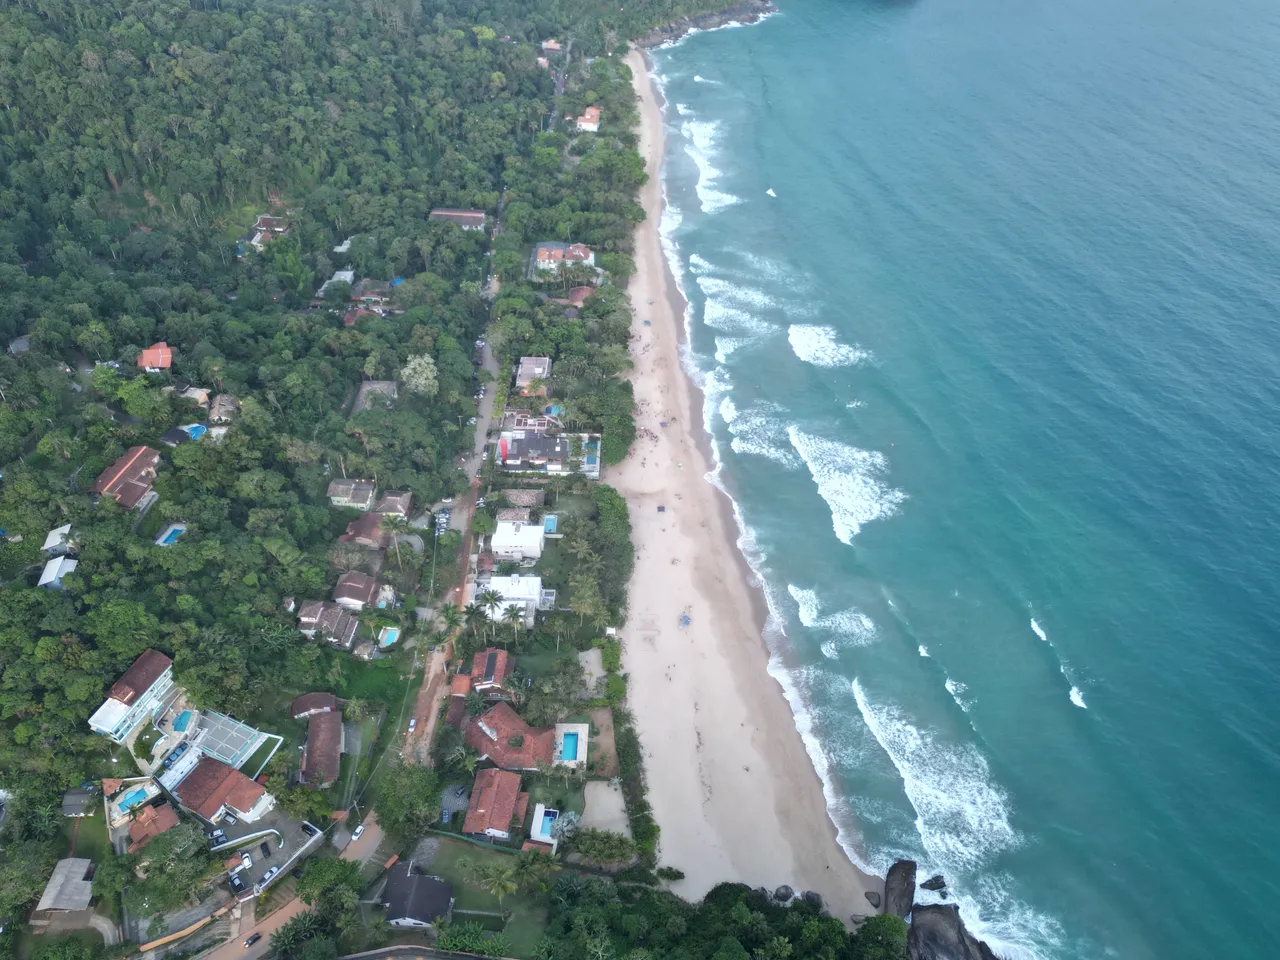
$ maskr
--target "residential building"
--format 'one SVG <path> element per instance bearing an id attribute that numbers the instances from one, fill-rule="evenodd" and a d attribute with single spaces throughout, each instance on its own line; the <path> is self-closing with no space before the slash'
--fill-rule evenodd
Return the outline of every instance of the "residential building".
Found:
<path id="1" fill-rule="evenodd" d="M 340 648 L 350 650 L 359 628 L 359 621 L 339 604 L 320 601 L 310 601 L 302 605 L 298 613 L 299 629 L 306 637 L 313 638 L 318 635 Z"/>
<path id="2" fill-rule="evenodd" d="M 601 119 L 601 112 L 599 107 L 595 106 L 589 106 L 584 109 L 584 113 L 576 119 L 576 126 L 579 131 L 588 132 L 598 132 Z"/>
<path id="3" fill-rule="evenodd" d="M 535 271 L 553 271 L 559 268 L 561 264 L 595 266 L 594 252 L 582 244 L 570 244 L 554 241 L 540 242 L 535 246 L 533 259 Z"/>
<path id="4" fill-rule="evenodd" d="M 484 211 L 446 208 L 437 208 L 430 211 L 428 220 L 451 222 L 465 230 L 483 230 L 486 225 L 486 215 Z"/>
<path id="5" fill-rule="evenodd" d="M 172 677 L 172 659 L 155 649 L 147 649 L 109 689 L 107 699 L 88 720 L 89 726 L 97 733 L 107 736 L 119 745 L 125 743 L 138 727 L 157 716 L 177 694 Z"/>
<path id="6" fill-rule="evenodd" d="M 555 730 L 550 728 L 535 731 L 504 700 L 496 704 L 484 713 L 472 719 L 464 729 L 464 743 L 477 752 L 482 760 L 487 759 L 504 770 L 537 770 L 539 764 L 552 765 L 555 739 Z"/>
<path id="7" fill-rule="evenodd" d="M 201 755 L 197 764 L 173 789 L 174 794 L 184 808 L 209 823 L 213 823 L 230 814 L 247 823 L 256 822 L 274 807 L 275 799 L 263 786 L 234 768 L 208 755 Z"/>
<path id="8" fill-rule="evenodd" d="M 438 877 L 423 875 L 415 872 L 412 859 L 395 863 L 388 872 L 387 881 L 382 894 L 382 902 L 386 908 L 386 920 L 392 927 L 423 929 L 432 928 L 442 921 L 447 922 L 451 919 L 454 899 L 451 885 Z"/>
<path id="9" fill-rule="evenodd" d="M 512 507 L 526 507 L 533 508 L 543 506 L 545 501 L 545 491 L 539 487 L 530 489 L 505 489 L 500 492 L 502 496 Z"/>
<path id="10" fill-rule="evenodd" d="M 340 270 L 334 272 L 331 278 L 323 283 L 317 291 L 316 296 L 317 299 L 323 299 L 327 290 L 332 286 L 339 284 L 346 284 L 350 287 L 353 287 L 355 283 L 355 274 L 353 270 Z"/>
<path id="11" fill-rule="evenodd" d="M 497 510 L 495 516 L 495 520 L 499 522 L 514 522 L 529 523 L 531 520 L 531 509 L 524 507 L 505 507 Z"/>
<path id="12" fill-rule="evenodd" d="M 327 489 L 327 496 L 332 506 L 353 508 L 365 511 L 370 510 L 375 500 L 376 488 L 373 482 L 367 480 L 351 479 L 341 479 L 330 482 Z"/>
<path id="13" fill-rule="evenodd" d="M 385 491 L 373 508 L 373 512 L 386 516 L 397 516 L 405 519 L 409 518 L 412 502 L 412 493 L 408 491 Z"/>
<path id="14" fill-rule="evenodd" d="M 550 69 L 550 60 L 546 57 L 537 57 L 536 60 L 537 65 L 542 69 L 546 70 Z"/>
<path id="15" fill-rule="evenodd" d="M 376 402 L 387 406 L 398 397 L 398 389 L 395 381 L 371 381 L 363 381 L 359 386 L 356 399 L 353 406 L 353 414 L 372 408 Z"/>
<path id="16" fill-rule="evenodd" d="M 172 350 L 164 341 L 160 341 L 145 349 L 139 355 L 136 365 L 151 373 L 158 373 L 169 369 L 172 364 Z"/>
<path id="17" fill-rule="evenodd" d="M 369 305 L 379 305 L 387 303 L 391 300 L 391 293 L 392 287 L 390 282 L 367 278 L 363 278 L 352 288 L 351 297 L 352 302 L 359 302 Z"/>
<path id="18" fill-rule="evenodd" d="M 514 521 L 499 520 L 494 533 L 491 537 L 490 550 L 498 560 L 513 560 L 536 559 L 541 557 L 545 541 L 545 531 L 542 522 Z"/>
<path id="19" fill-rule="evenodd" d="M 130 843 L 127 850 L 128 853 L 136 853 L 154 838 L 178 825 L 180 821 L 174 809 L 167 801 L 154 806 L 144 806 L 136 814 L 129 828 Z"/>
<path id="20" fill-rule="evenodd" d="M 477 593 L 487 589 L 498 593 L 502 599 L 497 611 L 505 611 L 508 606 L 515 605 L 521 607 L 524 612 L 526 628 L 532 628 L 536 612 L 549 607 L 547 593 L 551 593 L 550 602 L 554 604 L 554 591 L 543 591 L 541 577 L 513 575 L 509 577 L 491 577 L 488 583 L 477 586 Z"/>
<path id="21" fill-rule="evenodd" d="M 347 525 L 347 533 L 339 537 L 339 541 L 357 544 L 372 549 L 385 549 L 390 545 L 391 535 L 381 526 L 382 515 L 372 512 L 365 512 L 356 520 Z"/>
<path id="22" fill-rule="evenodd" d="M 325 789 L 338 779 L 341 755 L 344 745 L 344 730 L 342 713 L 329 711 L 316 713 L 309 718 L 306 742 L 301 761 L 301 781 L 316 789 Z"/>
<path id="23" fill-rule="evenodd" d="M 290 705 L 290 712 L 293 719 L 302 719 L 318 713 L 338 711 L 338 700 L 332 693 L 324 692 L 313 692 L 300 695 L 293 700 Z"/>
<path id="24" fill-rule="evenodd" d="M 333 595 L 334 602 L 350 610 L 359 611 L 374 603 L 378 596 L 379 588 L 376 580 L 362 573 L 356 572 L 348 572 L 339 577 Z"/>
<path id="25" fill-rule="evenodd" d="M 549 39 L 542 42 L 541 49 L 543 53 L 554 54 L 559 54 L 562 50 L 562 45 L 557 41 L 553 39 Z"/>
<path id="26" fill-rule="evenodd" d="M 471 690 L 470 675 L 459 672 L 451 680 L 450 698 L 446 716 L 446 724 L 457 729 L 461 729 L 466 718 L 466 700 Z"/>
<path id="27" fill-rule="evenodd" d="M 505 469 L 515 472 L 529 472 L 559 474 L 577 472 L 598 480 L 600 471 L 599 436 L 586 434 L 561 434 L 553 435 L 517 430 L 504 431 L 499 436 L 497 462 Z"/>
<path id="28" fill-rule="evenodd" d="M 213 398 L 210 408 L 209 415 L 210 422 L 215 424 L 228 423 L 232 421 L 240 410 L 240 403 L 235 397 L 225 394 L 219 394 Z"/>
<path id="29" fill-rule="evenodd" d="M 58 861 L 37 906 L 37 911 L 73 911 L 88 910 L 92 900 L 92 880 L 94 872 L 93 862 L 86 858 L 69 858 Z"/>
<path id="30" fill-rule="evenodd" d="M 472 661 L 468 692 L 474 691 L 488 699 L 506 699 L 509 695 L 506 684 L 514 669 L 514 663 L 506 650 L 490 647 L 475 654 Z"/>
<path id="31" fill-rule="evenodd" d="M 509 409 L 504 412 L 501 424 L 501 431 L 520 431 L 536 433 L 544 433 L 552 429 L 559 429 L 562 425 L 558 417 L 547 414 L 539 414 L 526 409 Z"/>
<path id="32" fill-rule="evenodd" d="M 61 806 L 63 817 L 80 818 L 96 814 L 101 807 L 102 802 L 96 791 L 81 786 L 69 789 L 63 794 Z"/>
<path id="33" fill-rule="evenodd" d="M 552 362 L 550 358 L 544 357 L 522 357 L 517 368 L 516 379 L 516 386 L 521 396 L 546 396 L 547 390 L 546 381 L 550 375 Z M 532 387 L 535 380 L 542 381 L 536 389 Z"/>
<path id="34" fill-rule="evenodd" d="M 40 548 L 42 553 L 48 553 L 58 558 L 65 553 L 71 553 L 76 547 L 72 540 L 72 525 L 64 524 L 53 528 L 45 538 L 45 546 Z"/>
<path id="35" fill-rule="evenodd" d="M 78 560 L 65 555 L 49 559 L 44 567 L 37 585 L 47 589 L 60 590 L 64 589 L 63 578 L 74 571 L 78 565 Z"/>
<path id="36" fill-rule="evenodd" d="M 188 386 L 178 391 L 178 395 L 184 399 L 190 400 L 208 411 L 210 404 L 210 392 L 204 388 L 192 386 Z"/>
<path id="37" fill-rule="evenodd" d="M 259 215 L 251 229 L 251 237 L 248 242 L 256 250 L 261 252 L 266 243 L 279 236 L 286 235 L 289 231 L 288 222 L 283 218 L 265 215 Z"/>
<path id="38" fill-rule="evenodd" d="M 98 477 L 90 491 L 96 496 L 111 496 L 121 506 L 132 509 L 152 495 L 152 482 L 155 478 L 160 460 L 160 452 L 145 446 L 136 446 L 129 450 Z"/>
<path id="39" fill-rule="evenodd" d="M 521 831 L 528 810 L 529 794 L 520 790 L 521 778 L 518 773 L 487 767 L 476 774 L 468 809 L 462 832 L 467 835 L 504 840 L 510 839 L 513 832 Z"/>

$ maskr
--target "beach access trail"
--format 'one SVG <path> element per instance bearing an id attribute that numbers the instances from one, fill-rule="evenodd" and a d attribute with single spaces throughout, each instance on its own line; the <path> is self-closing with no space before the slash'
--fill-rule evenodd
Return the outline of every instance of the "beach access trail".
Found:
<path id="1" fill-rule="evenodd" d="M 640 194 L 646 217 L 636 233 L 636 272 L 629 289 L 635 310 L 632 373 L 640 432 L 631 456 L 604 477 L 628 500 L 637 555 L 623 637 L 629 697 L 644 751 L 650 801 L 661 832 L 660 861 L 686 873 L 672 889 L 695 900 L 726 879 L 771 888 L 784 884 L 821 893 L 835 916 L 874 913 L 863 893 L 883 891 L 883 881 L 858 872 L 839 845 L 820 782 L 804 748 L 782 688 L 767 672 L 768 654 L 761 635 L 766 610 L 762 593 L 749 585 L 750 572 L 736 545 L 737 531 L 727 499 L 704 478 L 711 467 L 701 428 L 700 398 L 681 368 L 678 350 L 685 304 L 671 276 L 659 241 L 662 195 L 659 173 L 664 146 L 661 108 L 641 54 L 633 50 L 626 58 L 640 102 L 639 146 L 650 179 Z"/>

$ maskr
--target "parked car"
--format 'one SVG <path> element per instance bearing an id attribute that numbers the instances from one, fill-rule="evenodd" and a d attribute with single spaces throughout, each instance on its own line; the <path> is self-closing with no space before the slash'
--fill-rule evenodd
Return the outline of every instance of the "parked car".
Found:
<path id="1" fill-rule="evenodd" d="M 454 789 L 454 795 L 457 797 L 461 797 L 465 795 L 466 791 L 466 785 L 460 785 Z"/>
<path id="2" fill-rule="evenodd" d="M 408 727 L 408 731 L 412 733 L 416 730 L 416 717 L 410 719 Z"/>
<path id="3" fill-rule="evenodd" d="M 253 866 L 253 860 L 248 852 L 241 853 L 241 865 L 247 870 Z"/>
<path id="4" fill-rule="evenodd" d="M 352 841 L 356 841 L 363 835 L 364 829 L 364 825 L 362 824 L 357 826 L 352 835 Z"/>
<path id="5" fill-rule="evenodd" d="M 263 841 L 260 845 L 260 850 L 264 858 L 269 858 L 271 855 L 271 851 L 269 846 L 267 842 Z"/>
<path id="6" fill-rule="evenodd" d="M 273 866 L 263 875 L 257 887 L 262 890 L 280 870 L 280 866 Z"/>
<path id="7" fill-rule="evenodd" d="M 301 825 L 302 830 L 307 836 L 312 837 L 316 836 L 319 832 L 318 829 L 309 823 L 304 821 Z"/>
<path id="8" fill-rule="evenodd" d="M 473 416 L 473 417 L 469 418 L 468 423 L 470 425 L 475 425 L 477 422 L 477 418 Z"/>
<path id="9" fill-rule="evenodd" d="M 259 933 L 254 933 L 245 939 L 243 944 L 245 948 L 251 947 L 262 939 L 262 935 Z"/>
<path id="10" fill-rule="evenodd" d="M 231 890 L 235 893 L 242 893 L 246 889 L 246 885 L 240 875 L 239 870 L 229 876 L 228 881 Z"/>
<path id="11" fill-rule="evenodd" d="M 234 825 L 238 824 L 237 818 L 232 815 L 228 814 L 223 817 L 223 822 L 229 825 Z"/>

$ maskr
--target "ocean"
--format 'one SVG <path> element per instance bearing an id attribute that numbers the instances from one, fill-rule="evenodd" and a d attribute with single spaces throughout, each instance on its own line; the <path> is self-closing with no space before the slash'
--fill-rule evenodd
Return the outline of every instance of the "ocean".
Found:
<path id="1" fill-rule="evenodd" d="M 1280 97 L 1280 6 L 1261 0 L 1214 2 L 783 0 L 781 12 L 753 26 L 696 33 L 653 54 L 667 104 L 664 245 L 689 302 L 687 367 L 706 391 L 706 417 L 719 465 L 713 478 L 734 498 L 747 554 L 774 611 L 767 639 L 850 857 L 880 873 L 898 856 L 917 859 L 922 879 L 941 872 L 972 930 L 1009 958 L 1244 958 L 1270 956 L 1280 930 L 1280 587 Z"/>

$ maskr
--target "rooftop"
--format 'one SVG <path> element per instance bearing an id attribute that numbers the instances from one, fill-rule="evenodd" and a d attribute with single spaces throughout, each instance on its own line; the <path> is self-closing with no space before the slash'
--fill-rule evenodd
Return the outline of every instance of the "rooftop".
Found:
<path id="1" fill-rule="evenodd" d="M 533 730 L 505 701 L 498 703 L 480 716 L 473 718 L 464 730 L 464 742 L 483 756 L 489 757 L 497 766 L 505 769 L 526 770 L 536 769 L 539 761 L 551 764 L 554 745 L 554 729 Z M 517 738 L 518 745 L 512 746 L 512 741 Z"/>
<path id="2" fill-rule="evenodd" d="M 172 363 L 172 350 L 164 341 L 160 341 L 140 352 L 137 362 L 138 366 L 147 369 L 169 369 Z"/>
<path id="3" fill-rule="evenodd" d="M 428 924 L 448 918 L 451 912 L 453 901 L 452 886 L 438 877 L 426 876 L 413 872 L 413 860 L 403 860 L 391 867 L 382 896 L 387 908 L 386 916 L 389 921 L 409 919 Z"/>
<path id="4" fill-rule="evenodd" d="M 336 712 L 322 712 L 311 715 L 308 724 L 306 743 L 303 753 L 301 771 L 304 782 L 317 786 L 330 783 L 337 779 L 339 773 L 343 735 L 343 715 Z"/>
<path id="5" fill-rule="evenodd" d="M 391 537 L 381 526 L 382 515 L 372 512 L 365 512 L 356 520 L 348 524 L 346 534 L 338 538 L 345 542 L 359 542 L 372 546 L 376 546 L 384 549 L 389 545 Z"/>
<path id="6" fill-rule="evenodd" d="M 412 506 L 412 493 L 408 491 L 385 491 L 382 496 L 374 506 L 373 511 L 380 514 L 391 514 L 407 518 Z"/>
<path id="7" fill-rule="evenodd" d="M 299 719 L 311 713 L 333 711 L 338 708 L 338 701 L 334 694 L 326 692 L 313 692 L 300 695 L 293 700 L 290 705 L 290 714 L 295 719 Z"/>
<path id="8" fill-rule="evenodd" d="M 430 211 L 429 218 L 431 220 L 452 222 L 462 227 L 481 227 L 485 225 L 486 215 L 483 210 L 472 210 L 448 208 L 437 208 Z"/>
<path id="9" fill-rule="evenodd" d="M 545 499 L 545 491 L 541 489 L 504 489 L 501 494 L 512 506 L 533 507 L 543 506 Z"/>
<path id="10" fill-rule="evenodd" d="M 491 647 L 474 654 L 470 676 L 470 684 L 473 689 L 501 687 L 515 667 L 506 650 Z"/>
<path id="11" fill-rule="evenodd" d="M 111 496 L 124 507 L 132 509 L 151 491 L 153 478 L 160 461 L 160 452 L 145 446 L 137 446 L 130 449 L 98 477 L 92 489 L 94 494 Z"/>
<path id="12" fill-rule="evenodd" d="M 154 649 L 148 649 L 142 653 L 109 690 L 107 697 L 130 706 L 155 683 L 173 663 L 172 658 Z"/>
<path id="13" fill-rule="evenodd" d="M 69 858 L 58 861 L 37 906 L 37 910 L 84 910 L 88 908 L 92 899 L 92 884 L 93 864 L 91 860 L 84 858 Z"/>
<path id="14" fill-rule="evenodd" d="M 129 828 L 130 843 L 128 853 L 136 852 L 157 836 L 178 825 L 179 819 L 174 808 L 165 802 L 156 806 L 145 806 L 136 815 Z"/>
<path id="15" fill-rule="evenodd" d="M 516 382 L 518 386 L 527 386 L 534 378 L 545 379 L 550 375 L 552 360 L 546 357 L 521 357 L 516 376 Z"/>
<path id="16" fill-rule="evenodd" d="M 513 820 L 523 823 L 528 806 L 529 794 L 520 792 L 521 776 L 516 773 L 494 768 L 488 768 L 479 771 L 476 775 L 462 832 L 469 834 L 483 834 L 490 829 L 509 834 Z"/>
<path id="17" fill-rule="evenodd" d="M 185 806 L 206 820 L 211 820 L 224 805 L 238 811 L 249 811 L 266 792 L 264 787 L 232 767 L 209 756 L 202 756 L 193 770 L 179 783 L 174 791 Z"/>
<path id="18" fill-rule="evenodd" d="M 373 578 L 358 572 L 348 572 L 339 577 L 333 595 L 335 601 L 348 600 L 363 604 L 369 604 L 373 603 L 378 594 L 378 584 Z"/>

